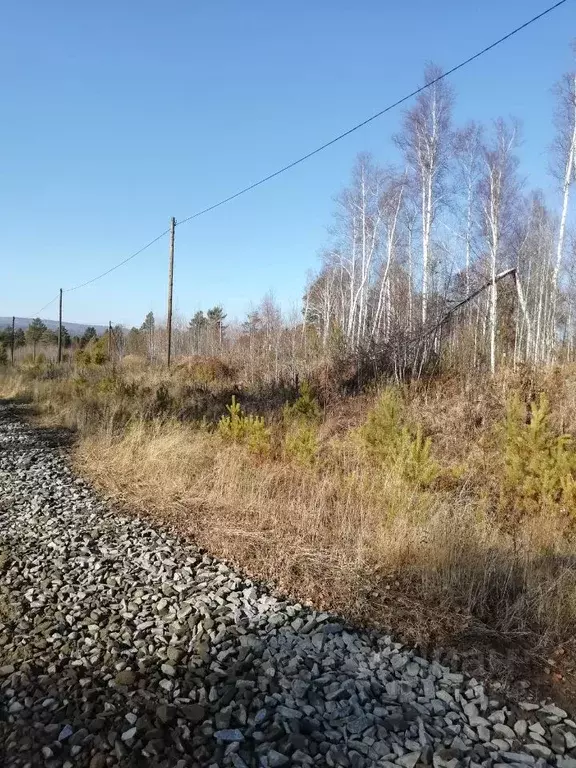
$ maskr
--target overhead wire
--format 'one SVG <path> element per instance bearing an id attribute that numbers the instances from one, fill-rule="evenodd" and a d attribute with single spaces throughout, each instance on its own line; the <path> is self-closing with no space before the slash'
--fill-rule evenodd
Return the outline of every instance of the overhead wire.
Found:
<path id="1" fill-rule="evenodd" d="M 93 278 L 70 288 L 64 289 L 64 292 L 71 292 L 80 289 L 106 276 L 130 261 L 142 253 L 165 236 L 171 230 L 167 229 L 166 230 L 149 242 L 144 246 L 114 266 Z"/>
<path id="2" fill-rule="evenodd" d="M 302 156 L 217 202 L 194 213 L 181 220 L 176 222 L 176 226 L 180 226 L 192 220 L 200 217 L 236 199 L 301 164 L 396 108 L 478 59 L 530 26 L 568 2 L 568 0 L 559 0 L 553 4 L 474 54 L 374 114 Z M 70 288 L 64 289 L 64 292 L 71 292 L 82 288 L 103 278 L 138 256 L 165 236 L 171 230 L 167 229 L 159 235 L 135 252 L 117 264 L 94 277 Z M 39 311 L 42 311 L 56 300 L 57 296 Z"/>
<path id="3" fill-rule="evenodd" d="M 56 301 L 59 297 L 59 294 L 58 294 L 46 304 L 35 313 L 35 317 L 38 317 L 42 311 L 43 311 Z"/>
<path id="4" fill-rule="evenodd" d="M 569 0 L 560 0 L 554 4 L 497 40 L 453 67 L 376 113 L 313 150 L 272 173 L 214 204 L 195 213 L 178 222 L 177 226 L 199 217 L 225 204 L 254 189 L 302 163 L 389 112 L 479 58 L 567 2 Z"/>

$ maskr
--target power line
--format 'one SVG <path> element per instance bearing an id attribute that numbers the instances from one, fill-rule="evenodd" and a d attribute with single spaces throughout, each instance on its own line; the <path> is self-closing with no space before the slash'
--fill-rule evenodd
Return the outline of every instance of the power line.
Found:
<path id="1" fill-rule="evenodd" d="M 433 85 L 453 74 L 487 53 L 567 2 L 569 0 L 560 0 L 554 4 L 497 40 L 440 75 L 361 122 L 318 147 L 310 152 L 295 160 L 276 171 L 214 204 L 193 214 L 178 222 L 178 226 L 201 216 L 233 200 L 267 182 L 311 158 L 321 152 L 414 97 Z"/>
<path id="2" fill-rule="evenodd" d="M 65 289 L 64 292 L 69 292 L 77 290 L 86 286 L 104 277 L 119 268 L 133 259 L 149 248 L 167 234 L 171 230 L 167 229 L 144 246 L 119 263 L 104 272 L 93 278 L 70 288 Z"/>
<path id="3" fill-rule="evenodd" d="M 78 285 L 63 290 L 65 293 L 74 291 L 84 287 L 98 280 L 114 271 L 142 253 L 166 235 L 171 230 L 167 229 L 151 241 L 119 263 L 95 277 Z M 59 298 L 59 294 L 34 314 L 37 316 Z"/>
<path id="4" fill-rule="evenodd" d="M 272 173 L 207 207 L 196 212 L 176 223 L 179 226 L 210 212 L 230 202 L 288 171 L 311 158 L 416 96 L 437 83 L 453 74 L 473 62 L 563 5 L 569 0 L 559 0 L 557 2 L 482 49 L 438 76 L 359 123 L 316 148 Z M 75 291 L 101 279 L 130 261 L 139 255 L 166 235 L 171 230 L 167 229 L 144 246 L 114 266 L 91 279 L 65 290 L 65 292 Z M 58 296 L 48 303 L 44 309 L 56 300 Z"/>
<path id="5" fill-rule="evenodd" d="M 59 294 L 58 294 L 34 314 L 35 317 L 39 317 L 40 313 L 42 312 L 52 304 L 59 298 Z"/>

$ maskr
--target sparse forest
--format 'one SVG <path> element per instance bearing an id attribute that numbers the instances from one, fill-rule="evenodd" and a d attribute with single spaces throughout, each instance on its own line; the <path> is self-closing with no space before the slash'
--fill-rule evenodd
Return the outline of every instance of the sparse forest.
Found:
<path id="1" fill-rule="evenodd" d="M 366 153 L 356 157 L 348 184 L 335 198 L 333 218 L 316 272 L 308 277 L 300 306 L 287 316 L 270 293 L 238 323 L 218 303 L 174 321 L 171 369 L 166 370 L 166 323 L 149 311 L 139 328 L 115 328 L 101 336 L 89 328 L 81 339 L 65 336 L 64 365 L 54 365 L 55 338 L 38 318 L 17 338 L 18 364 L 0 383 L 3 395 L 32 398 L 45 421 L 77 430 L 76 461 L 82 472 L 111 494 L 192 534 L 206 547 L 291 591 L 370 624 L 399 626 L 412 640 L 460 643 L 468 631 L 479 643 L 515 643 L 537 664 L 559 651 L 576 664 L 576 582 L 572 565 L 576 542 L 576 239 L 573 196 L 576 177 L 576 74 L 572 71 L 557 83 L 548 160 L 556 191 L 553 196 L 528 186 L 519 159 L 523 128 L 512 118 L 457 124 L 453 114 L 456 95 L 445 79 L 432 83 L 403 115 L 394 136 L 397 165 L 383 165 Z M 1 363 L 8 364 L 11 340 L 9 330 L 0 335 Z M 429 65 L 424 82 L 436 81 L 441 70 Z"/>
<path id="2" fill-rule="evenodd" d="M 366 376 L 393 375 L 402 378 L 436 370 L 494 371 L 502 365 L 572 362 L 576 337 L 576 239 L 571 223 L 571 197 L 576 176 L 576 88 L 574 72 L 565 74 L 554 88 L 556 107 L 547 158 L 556 193 L 549 200 L 541 190 L 528 187 L 517 157 L 523 130 L 514 119 L 497 118 L 486 126 L 473 120 L 459 126 L 453 119 L 455 95 L 449 83 L 443 79 L 421 93 L 403 116 L 394 140 L 401 161 L 396 165 L 382 165 L 367 153 L 356 158 L 348 185 L 336 196 L 334 214 L 317 272 L 308 277 L 301 306 L 286 317 L 270 293 L 239 323 L 228 322 L 225 308 L 217 305 L 176 321 L 172 350 L 175 357 L 197 355 L 223 358 L 239 368 L 245 381 L 289 380 L 308 376 L 318 362 L 353 360 Z M 166 330 L 150 311 L 139 328 L 114 330 L 114 354 L 120 359 L 127 353 L 160 363 L 166 356 Z M 37 318 L 27 331 L 26 339 L 35 358 L 37 346 L 55 345 L 55 337 Z M 442 71 L 432 64 L 425 69 L 424 82 L 436 81 Z M 96 334 L 74 340 L 76 348 L 84 348 Z M 0 342 L 9 346 L 8 330 Z"/>

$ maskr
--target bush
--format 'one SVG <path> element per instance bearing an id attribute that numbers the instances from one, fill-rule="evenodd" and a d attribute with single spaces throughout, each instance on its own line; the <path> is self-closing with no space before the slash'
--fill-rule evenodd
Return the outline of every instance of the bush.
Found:
<path id="1" fill-rule="evenodd" d="M 236 402 L 235 396 L 233 394 L 231 404 L 226 406 L 228 416 L 222 416 L 218 424 L 218 432 L 224 439 L 245 444 L 252 452 L 262 455 L 267 454 L 270 450 L 270 431 L 265 425 L 264 419 L 260 416 L 248 415 L 243 414 L 240 404 Z"/>
<path id="2" fill-rule="evenodd" d="M 439 475 L 439 465 L 431 458 L 431 437 L 424 438 L 421 427 L 418 427 L 413 435 L 407 427 L 403 427 L 400 433 L 398 443 L 398 456 L 394 465 L 400 470 L 403 477 L 421 487 L 426 487 L 432 484 Z"/>
<path id="3" fill-rule="evenodd" d="M 4 366 L 8 364 L 8 355 L 6 347 L 4 345 L 0 345 L 0 366 Z"/>
<path id="4" fill-rule="evenodd" d="M 93 366 L 102 366 L 108 361 L 107 348 L 106 350 L 107 342 L 104 337 L 90 340 L 84 349 L 78 349 L 75 355 L 75 360 L 78 365 Z"/>
<path id="5" fill-rule="evenodd" d="M 284 441 L 284 451 L 286 456 L 300 464 L 307 466 L 311 466 L 315 464 L 318 458 L 319 450 L 319 444 L 317 430 L 314 425 L 300 423 L 295 425 L 286 433 Z"/>
<path id="6" fill-rule="evenodd" d="M 118 380 L 111 376 L 105 376 L 97 382 L 96 389 L 97 392 L 105 395 L 117 393 L 118 389 Z"/>
<path id="7" fill-rule="evenodd" d="M 161 384 L 156 388 L 154 403 L 154 412 L 160 415 L 169 413 L 173 407 L 173 399 L 169 392 L 168 388 L 165 384 Z"/>
<path id="8" fill-rule="evenodd" d="M 313 395 L 312 390 L 308 382 L 304 381 L 299 388 L 299 396 L 293 404 L 286 403 L 283 410 L 284 423 L 288 425 L 296 421 L 314 422 L 320 419 L 321 411 L 318 401 Z"/>
<path id="9" fill-rule="evenodd" d="M 37 354 L 35 360 L 32 354 L 27 355 L 21 364 L 20 369 L 25 379 L 33 379 L 41 377 L 46 369 L 46 356 L 42 353 Z"/>
<path id="10" fill-rule="evenodd" d="M 123 369 L 127 371 L 134 372 L 143 372 L 147 369 L 148 365 L 148 361 L 144 358 L 134 354 L 126 354 L 122 359 L 121 364 Z"/>
<path id="11" fill-rule="evenodd" d="M 532 402 L 528 410 L 516 393 L 508 402 L 504 426 L 500 428 L 503 453 L 504 457 L 499 505 L 499 512 L 505 526 L 515 533 L 524 518 L 543 513 L 566 512 L 573 516 L 576 511 L 576 453 L 572 435 L 556 434 L 550 423 L 550 411 L 547 397 L 542 393 L 537 402 Z"/>
<path id="12" fill-rule="evenodd" d="M 89 386 L 89 382 L 85 375 L 77 374 L 71 379 L 73 394 L 76 397 L 81 397 L 87 393 Z"/>
<path id="13" fill-rule="evenodd" d="M 405 479 L 423 487 L 430 485 L 439 475 L 439 467 L 431 457 L 431 439 L 424 437 L 420 426 L 413 429 L 403 423 L 403 404 L 398 394 L 393 389 L 387 389 L 380 397 L 376 405 L 369 414 L 366 422 L 360 430 L 360 435 L 369 457 L 378 464 L 382 465 L 385 469 L 395 471 Z"/>
<path id="14" fill-rule="evenodd" d="M 227 364 L 218 358 L 214 357 L 193 356 L 184 360 L 179 361 L 174 369 L 177 376 L 185 378 L 187 381 L 191 381 L 206 386 L 221 381 L 230 381 L 236 376 L 236 372 L 233 367 Z"/>
<path id="15" fill-rule="evenodd" d="M 57 380 L 62 378 L 62 371 L 56 363 L 52 361 L 48 361 L 45 366 L 45 369 L 43 370 L 41 375 L 43 379 L 48 380 Z"/>

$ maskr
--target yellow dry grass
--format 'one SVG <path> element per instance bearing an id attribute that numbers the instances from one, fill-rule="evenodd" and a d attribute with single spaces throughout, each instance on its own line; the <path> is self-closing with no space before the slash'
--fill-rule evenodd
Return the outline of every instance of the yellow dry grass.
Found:
<path id="1" fill-rule="evenodd" d="M 81 440 L 74 453 L 80 470 L 129 506 L 168 521 L 182 531 L 192 534 L 202 545 L 253 573 L 274 581 L 285 590 L 365 621 L 383 624 L 394 619 L 394 604 L 400 585 L 406 604 L 401 631 L 408 637 L 424 643 L 432 632 L 446 639 L 465 630 L 496 632 L 508 639 L 530 638 L 544 648 L 552 637 L 557 642 L 574 623 L 576 580 L 569 558 L 570 548 L 554 520 L 532 521 L 518 541 L 503 535 L 481 507 L 462 494 L 418 490 L 392 473 L 378 472 L 362 461 L 353 448 L 338 453 L 338 461 L 314 470 L 288 463 L 256 458 L 240 446 L 224 444 L 218 435 L 177 423 L 136 424 L 119 436 L 99 432 Z"/>
<path id="2" fill-rule="evenodd" d="M 547 660 L 555 649 L 570 650 L 576 631 L 576 548 L 574 534 L 575 509 L 533 514 L 512 535 L 497 519 L 495 501 L 503 458 L 493 432 L 504 416 L 504 402 L 512 390 L 531 396 L 544 388 L 550 392 L 553 422 L 564 431 L 576 428 L 576 374 L 566 370 L 540 377 L 503 375 L 498 381 L 473 385 L 452 380 L 411 387 L 406 393 L 407 418 L 432 437 L 433 457 L 442 469 L 436 481 L 421 486 L 389 467 L 369 461 L 357 434 L 376 398 L 372 395 L 336 403 L 317 428 L 322 451 L 317 462 L 309 466 L 288 459 L 280 449 L 259 456 L 204 425 L 186 423 L 168 415 L 150 416 L 150 407 L 127 400 L 126 390 L 99 382 L 74 388 L 66 381 L 3 382 L 1 395 L 29 393 L 52 420 L 80 429 L 73 459 L 81 472 L 129 508 L 165 522 L 196 540 L 213 554 L 229 559 L 251 575 L 273 581 L 281 590 L 365 623 L 393 629 L 405 638 L 425 644 L 435 642 L 454 647 L 472 642 L 524 649 L 533 658 Z M 154 370 L 148 380 L 149 386 L 174 386 L 174 381 Z M 146 372 L 130 368 L 126 381 L 146 381 Z M 118 421 L 118 413 L 129 414 L 126 421 Z M 181 410 L 184 400 L 173 407 Z"/>

